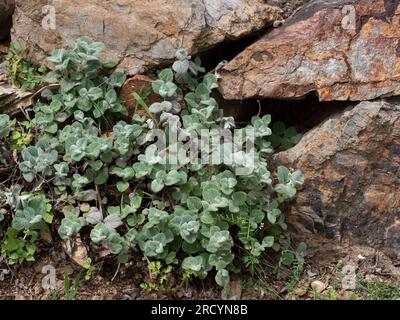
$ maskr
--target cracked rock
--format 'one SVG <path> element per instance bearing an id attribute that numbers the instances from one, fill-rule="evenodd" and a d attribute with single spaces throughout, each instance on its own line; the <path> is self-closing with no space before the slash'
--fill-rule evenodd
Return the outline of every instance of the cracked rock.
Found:
<path id="1" fill-rule="evenodd" d="M 392 98 L 386 101 L 363 102 L 349 108 L 344 112 L 332 116 L 323 123 L 306 133 L 297 146 L 274 156 L 275 165 L 283 165 L 301 170 L 305 178 L 303 189 L 299 191 L 289 211 L 289 222 L 297 235 L 307 242 L 316 246 L 320 244 L 321 249 L 325 248 L 324 243 L 318 239 L 328 239 L 338 245 L 361 245 L 384 251 L 395 258 L 400 256 L 400 98 Z"/>
<path id="2" fill-rule="evenodd" d="M 16 10 L 12 35 L 12 40 L 21 42 L 31 48 L 30 59 L 34 62 L 41 63 L 54 48 L 64 46 L 68 39 L 74 39 L 84 36 L 89 36 L 95 40 L 104 42 L 107 48 L 102 55 L 105 60 L 117 63 L 132 75 L 144 72 L 151 68 L 174 60 L 176 49 L 182 45 L 192 53 L 205 50 L 225 40 L 239 38 L 259 30 L 279 19 L 281 9 L 268 5 L 262 0 L 179 0 L 175 1 L 159 0 L 134 0 L 105 1 L 91 0 L 85 1 L 71 0 L 54 1 L 54 19 L 51 20 L 51 10 L 43 13 L 42 8 L 48 4 L 48 0 L 16 0 Z"/>
<path id="3" fill-rule="evenodd" d="M 226 99 L 260 98 L 293 99 L 302 98 L 311 93 L 316 93 L 321 101 L 346 100 L 359 101 L 370 100 L 380 97 L 400 95 L 400 0 L 315 0 L 301 9 L 284 23 L 282 27 L 273 30 L 236 57 L 222 71 L 220 89 Z"/>

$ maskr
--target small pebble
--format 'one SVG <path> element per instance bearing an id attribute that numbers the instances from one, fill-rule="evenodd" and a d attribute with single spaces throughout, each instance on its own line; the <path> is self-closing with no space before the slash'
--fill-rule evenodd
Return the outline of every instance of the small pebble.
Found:
<path id="1" fill-rule="evenodd" d="M 321 293 L 322 292 L 326 289 L 326 285 L 322 282 L 317 280 L 311 283 L 311 288 L 317 292 L 317 293 Z"/>

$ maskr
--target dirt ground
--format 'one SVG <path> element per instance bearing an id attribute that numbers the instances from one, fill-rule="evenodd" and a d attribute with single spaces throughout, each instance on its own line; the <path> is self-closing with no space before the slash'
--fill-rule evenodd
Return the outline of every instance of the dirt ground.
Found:
<path id="1" fill-rule="evenodd" d="M 172 272 L 162 286 L 158 280 L 154 281 L 149 277 L 147 263 L 138 256 L 132 263 L 118 266 L 115 259 L 103 258 L 93 264 L 94 270 L 88 280 L 84 279 L 85 271 L 70 259 L 60 246 L 52 248 L 42 248 L 36 262 L 24 264 L 20 266 L 8 266 L 4 259 L 0 264 L 0 300 L 37 300 L 68 299 L 64 285 L 65 273 L 69 274 L 71 288 L 78 272 L 81 278 L 75 299 L 80 300 L 123 300 L 146 299 L 219 299 L 225 298 L 236 299 L 328 299 L 333 300 L 352 299 L 400 299 L 400 267 L 382 253 L 369 248 L 351 247 L 345 253 L 322 260 L 320 253 L 309 253 L 303 268 L 293 268 L 277 273 L 266 271 L 255 275 L 247 274 L 233 275 L 229 291 L 225 292 L 214 283 L 212 275 L 205 280 L 194 280 L 183 283 L 175 278 Z M 49 266 L 55 268 L 56 276 L 56 291 L 44 290 L 42 284 L 46 282 Z M 343 284 L 346 278 L 345 272 L 354 268 L 355 288 L 343 289 Z M 157 289 L 151 290 L 142 288 L 145 283 L 157 283 Z"/>

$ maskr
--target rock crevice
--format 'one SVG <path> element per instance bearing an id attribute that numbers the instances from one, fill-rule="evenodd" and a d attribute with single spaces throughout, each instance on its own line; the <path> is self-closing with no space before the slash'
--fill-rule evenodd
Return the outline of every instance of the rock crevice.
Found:
<path id="1" fill-rule="evenodd" d="M 4 40 L 10 37 L 10 32 L 12 24 L 12 16 L 14 9 L 14 4 L 15 6 L 14 0 L 0 0 L 0 41 Z"/>

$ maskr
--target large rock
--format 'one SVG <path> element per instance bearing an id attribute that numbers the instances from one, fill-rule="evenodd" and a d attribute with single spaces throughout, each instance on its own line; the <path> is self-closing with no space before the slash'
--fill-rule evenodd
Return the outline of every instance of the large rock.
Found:
<path id="1" fill-rule="evenodd" d="M 280 7 L 283 11 L 283 18 L 287 18 L 297 11 L 300 8 L 304 5 L 310 2 L 312 0 L 266 0 L 267 3 L 276 6 Z"/>
<path id="2" fill-rule="evenodd" d="M 14 115 L 20 112 L 22 107 L 23 108 L 30 106 L 32 106 L 28 98 L 33 95 L 29 92 L 23 92 L 19 90 L 19 89 L 9 85 L 8 83 L 4 83 L 0 77 L 0 114 Z"/>
<path id="3" fill-rule="evenodd" d="M 12 23 L 12 14 L 14 10 L 14 0 L 0 0 L 0 41 L 5 39 L 9 37 L 10 35 L 10 31 Z"/>
<path id="4" fill-rule="evenodd" d="M 77 0 L 64 0 L 53 1 L 55 10 L 55 29 L 43 28 L 42 21 L 46 15 L 41 10 L 48 11 L 48 0 L 16 0 L 16 9 L 12 37 L 13 41 L 21 41 L 31 48 L 30 60 L 42 63 L 44 59 L 52 49 L 65 45 L 68 39 L 75 39 L 82 36 L 89 36 L 98 41 L 104 42 L 107 48 L 103 56 L 107 60 L 118 63 L 132 75 L 145 71 L 150 68 L 174 59 L 176 50 L 181 44 L 191 52 L 198 52 L 211 47 L 225 40 L 239 38 L 263 28 L 279 18 L 280 9 L 266 4 L 263 0 L 178 0 L 174 1 L 164 0 L 127 0 L 109 1 L 89 0 L 85 1 Z M 47 16 L 45 22 L 51 22 L 51 16 Z"/>
<path id="5" fill-rule="evenodd" d="M 240 99 L 256 97 L 294 99 L 303 97 L 312 92 L 317 93 L 321 101 L 344 100 L 361 101 L 400 94 L 400 15 L 399 0 L 316 0 L 305 6 L 294 15 L 281 27 L 273 30 L 236 57 L 222 71 L 221 91 L 227 99 Z"/>
<path id="6" fill-rule="evenodd" d="M 298 235 L 311 242 L 320 236 L 326 239 L 331 239 L 338 244 L 363 245 L 400 255 L 400 99 L 390 101 L 363 102 L 332 117 L 306 134 L 297 146 L 291 149 L 277 154 L 274 159 L 276 163 L 299 169 L 305 174 L 305 184 L 290 209 L 289 222 L 297 231 Z"/>

